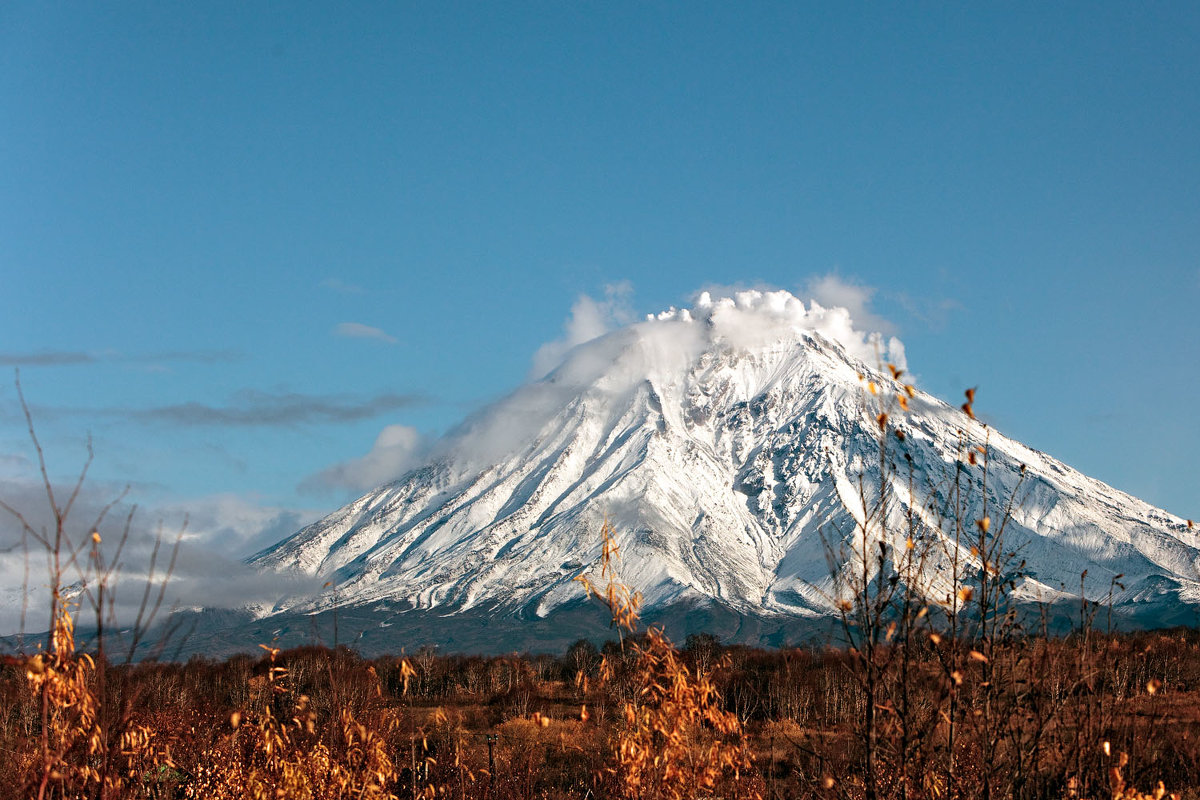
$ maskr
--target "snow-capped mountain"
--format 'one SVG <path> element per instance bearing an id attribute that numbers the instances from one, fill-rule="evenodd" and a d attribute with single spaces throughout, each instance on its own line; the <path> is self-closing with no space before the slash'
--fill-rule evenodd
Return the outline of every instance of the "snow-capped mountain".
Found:
<path id="1" fill-rule="evenodd" d="M 927 554 L 916 581 L 933 600 L 952 591 L 947 569 L 955 551 L 953 528 L 938 516 L 950 501 L 956 469 L 964 486 L 966 536 L 975 537 L 973 522 L 988 514 L 998 525 L 1009 497 L 1018 493 L 1002 536 L 1024 563 L 1018 596 L 1048 602 L 1079 596 L 1081 572 L 1090 599 L 1107 598 L 1117 575 L 1123 575 L 1115 603 L 1150 610 L 1200 604 L 1200 540 L 1187 522 L 1079 473 L 1053 458 L 1005 437 L 936 398 L 907 388 L 881 362 L 903 362 L 903 345 L 856 332 L 845 310 L 806 304 L 785 292 L 745 292 L 721 300 L 702 294 L 692 309 L 672 310 L 578 345 L 556 369 L 471 418 L 442 440 L 423 466 L 351 503 L 251 559 L 257 567 L 325 576 L 335 586 L 322 596 L 282 600 L 272 613 L 382 604 L 449 615 L 518 613 L 528 618 L 547 617 L 579 600 L 583 592 L 574 578 L 598 565 L 603 519 L 609 519 L 621 545 L 620 576 L 645 596 L 647 610 L 683 604 L 720 606 L 736 614 L 783 619 L 829 615 L 836 597 L 829 556 L 854 562 L 861 545 L 860 524 L 884 480 L 890 497 L 886 523 L 867 521 L 868 538 L 901 551 L 915 532 Z M 982 455 L 971 465 L 964 447 L 988 449 L 986 480 Z M 969 569 L 980 564 L 966 542 L 957 552 Z"/>

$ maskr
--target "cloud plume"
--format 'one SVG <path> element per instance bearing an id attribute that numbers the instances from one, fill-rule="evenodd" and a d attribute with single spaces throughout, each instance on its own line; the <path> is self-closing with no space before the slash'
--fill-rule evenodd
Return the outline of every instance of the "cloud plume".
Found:
<path id="1" fill-rule="evenodd" d="M 401 425 L 389 425 L 382 430 L 370 451 L 360 458 L 336 464 L 306 479 L 299 487 L 301 491 L 311 493 L 344 490 L 361 493 L 399 478 L 406 471 L 416 465 L 425 444 L 417 429 Z"/>
<path id="2" fill-rule="evenodd" d="M 632 291 L 631 285 L 627 280 L 605 286 L 605 299 L 598 300 L 586 295 L 580 295 L 572 307 L 570 315 L 564 324 L 563 337 L 543 345 L 534 354 L 530 378 L 540 378 L 560 364 L 567 353 L 575 347 L 600 336 L 615 328 L 631 323 L 635 319 L 629 304 Z"/>
<path id="3" fill-rule="evenodd" d="M 894 336 L 887 340 L 877 331 L 861 328 L 846 307 L 825 307 L 816 300 L 806 301 L 784 290 L 714 290 L 698 293 L 690 307 L 668 309 L 635 322 L 624 322 L 627 291 L 603 302 L 582 296 L 575 304 L 560 339 L 541 347 L 529 380 L 511 395 L 473 415 L 430 449 L 436 455 L 447 453 L 479 467 L 521 451 L 563 407 L 584 392 L 593 391 L 619 394 L 656 377 L 669 385 L 695 368 L 702 353 L 730 348 L 751 349 L 777 343 L 793 346 L 809 335 L 821 336 L 871 366 L 882 358 L 905 370 L 903 344 Z M 844 292 L 843 299 L 867 312 L 870 291 L 858 286 L 859 294 Z M 823 287 L 827 293 L 838 287 L 826 280 Z"/>
<path id="4" fill-rule="evenodd" d="M 804 291 L 811 300 L 828 309 L 846 309 L 856 329 L 883 334 L 895 334 L 895 326 L 889 321 L 876 314 L 869 308 L 877 289 L 844 279 L 833 272 L 825 275 L 812 277 L 804 284 Z"/>

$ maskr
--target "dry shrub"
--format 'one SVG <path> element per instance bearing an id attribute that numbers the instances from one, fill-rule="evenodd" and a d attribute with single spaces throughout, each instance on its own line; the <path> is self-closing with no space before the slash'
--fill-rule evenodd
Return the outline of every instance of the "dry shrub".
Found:
<path id="1" fill-rule="evenodd" d="M 291 800 L 338 800 L 342 798 L 361 798 L 365 800 L 388 800 L 397 796 L 388 790 L 399 774 L 389 754 L 385 737 L 373 726 L 362 724 L 346 706 L 339 713 L 337 724 L 318 732 L 317 717 L 306 694 L 293 697 L 282 681 L 288 670 L 276 665 L 277 650 L 272 649 L 267 683 L 273 696 L 291 701 L 291 719 L 280 719 L 272 712 L 273 703 L 267 703 L 254 717 L 243 720 L 239 711 L 230 718 L 231 731 L 201 758 L 201 766 L 188 785 L 184 797 L 216 800 L 284 798 Z M 396 718 L 385 714 L 379 721 L 387 731 L 395 730 Z"/>
<path id="2" fill-rule="evenodd" d="M 761 798 L 758 776 L 752 772 L 753 760 L 738 716 L 725 710 L 710 675 L 690 672 L 677 649 L 659 628 L 651 627 L 639 641 L 627 643 L 632 655 L 632 686 L 619 703 L 615 748 L 607 772 L 615 781 L 616 795 L 643 800 L 683 800 L 711 795 L 720 786 L 742 786 L 739 797 Z M 613 564 L 619 552 L 607 519 L 602 528 L 603 544 L 600 574 L 608 583 L 602 592 L 585 575 L 578 578 L 589 594 L 599 596 L 611 612 L 614 626 L 632 634 L 638 629 L 640 596 L 619 581 Z M 605 656 L 600 669 L 600 683 L 611 683 L 619 673 L 610 656 Z"/>
<path id="3" fill-rule="evenodd" d="M 1130 761 L 1127 752 L 1121 751 L 1113 759 L 1113 763 L 1108 770 L 1109 787 L 1112 800 L 1176 800 L 1180 800 L 1180 795 L 1174 793 L 1168 794 L 1163 782 L 1159 780 L 1153 792 L 1143 793 L 1134 786 L 1128 784 L 1124 776 L 1124 771 Z M 1078 791 L 1079 783 L 1073 776 L 1067 783 L 1065 800 L 1083 800 Z M 1111 753 L 1111 745 L 1106 740 L 1101 747 L 1107 757 Z"/>
<path id="4" fill-rule="evenodd" d="M 660 798 L 678 800 L 711 794 L 722 781 L 739 782 L 752 768 L 752 759 L 737 715 L 724 710 L 709 676 L 692 674 L 682 662 L 677 650 L 658 628 L 650 628 L 641 642 L 635 645 L 638 683 L 637 699 L 621 704 L 622 725 L 617 736 L 614 772 L 619 777 L 624 796 L 632 798 Z M 752 787 L 745 796 L 759 796 Z"/>
<path id="5" fill-rule="evenodd" d="M 73 620 L 70 606 L 61 600 L 56 603 L 56 615 L 48 652 L 35 654 L 25 660 L 25 675 L 28 687 L 40 708 L 41 729 L 36 752 L 28 749 L 14 753 L 23 772 L 25 792 L 41 800 L 50 797 L 118 797 L 129 782 L 135 782 L 148 768 L 172 766 L 169 750 L 162 746 L 156 732 L 147 726 L 126 722 L 115 731 L 115 747 L 109 738 L 110 732 L 102 723 L 103 705 L 98 691 L 97 664 L 91 655 L 76 653 Z"/>

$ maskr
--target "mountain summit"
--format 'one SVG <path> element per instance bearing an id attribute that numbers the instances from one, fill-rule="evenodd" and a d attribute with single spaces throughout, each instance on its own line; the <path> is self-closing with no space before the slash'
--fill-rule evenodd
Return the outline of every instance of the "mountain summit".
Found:
<path id="1" fill-rule="evenodd" d="M 452 628 L 456 615 L 547 619 L 581 600 L 576 576 L 597 566 L 605 517 L 617 532 L 622 579 L 644 595 L 648 614 L 670 608 L 719 609 L 728 616 L 786 623 L 833 614 L 837 589 L 831 573 L 858 559 L 857 527 L 882 488 L 888 498 L 887 524 L 868 523 L 868 537 L 899 553 L 913 533 L 930 544 L 917 581 L 932 601 L 953 590 L 947 572 L 955 552 L 968 569 L 980 567 L 966 542 L 956 551 L 953 529 L 942 521 L 955 475 L 963 487 L 957 519 L 998 518 L 1015 491 L 1003 536 L 1022 562 L 1016 593 L 1022 600 L 1051 603 L 1079 597 L 1080 585 L 1091 600 L 1104 600 L 1122 574 L 1115 604 L 1151 620 L 1170 620 L 1200 601 L 1200 542 L 1187 523 L 1004 436 L 936 398 L 907 388 L 881 365 L 903 363 L 902 344 L 854 331 L 848 312 L 805 303 L 786 292 L 741 292 L 728 299 L 701 295 L 692 309 L 671 309 L 574 347 L 555 369 L 467 420 L 438 444 L 426 463 L 253 557 L 256 567 L 324 576 L 334 586 L 324 596 L 285 599 L 271 612 L 314 613 L 331 606 L 391 609 L 394 616 L 430 611 Z M 753 641 L 767 640 L 760 624 L 732 634 Z M 987 459 L 971 464 L 963 454 L 986 447 Z"/>

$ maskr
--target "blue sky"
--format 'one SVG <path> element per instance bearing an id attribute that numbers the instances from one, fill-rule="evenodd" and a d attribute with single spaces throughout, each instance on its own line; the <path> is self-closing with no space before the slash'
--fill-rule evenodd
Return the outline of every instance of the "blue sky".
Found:
<path id="1" fill-rule="evenodd" d="M 525 380 L 535 351 L 557 337 L 576 300 L 624 283 L 623 304 L 641 314 L 680 304 L 706 285 L 775 286 L 802 294 L 827 275 L 900 337 L 924 388 L 956 402 L 965 386 L 979 385 L 978 406 L 1006 433 L 1181 516 L 1200 516 L 1197 307 L 1200 302 L 1200 8 L 1194 4 L 960 4 L 354 3 L 55 4 L 15 2 L 0 7 L 0 368 L 0 476 L 14 488 L 36 476 L 11 374 L 17 365 L 56 477 L 77 469 L 92 434 L 97 491 L 130 482 L 131 497 L 158 513 L 190 509 L 197 529 L 233 552 L 258 544 L 354 495 L 336 470 L 368 453 L 382 432 L 434 434 Z"/>

